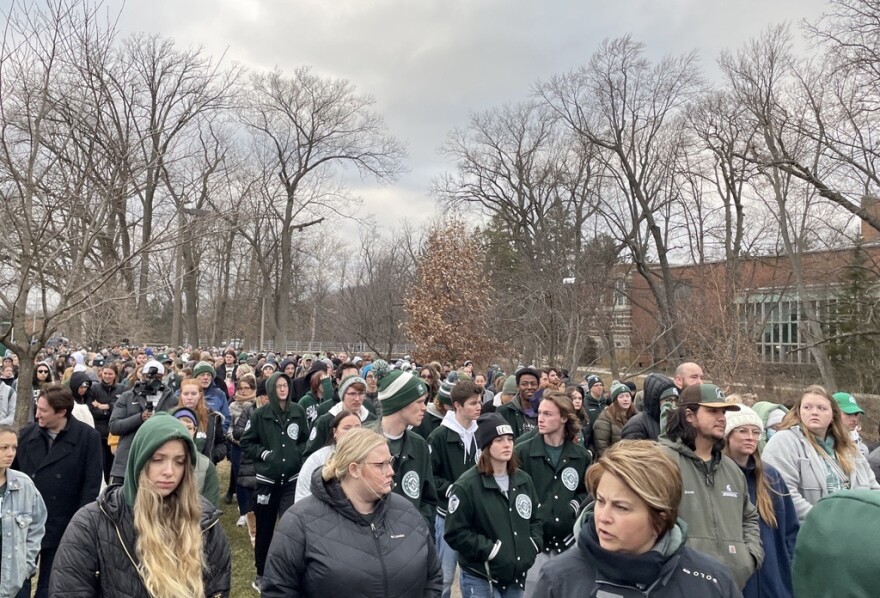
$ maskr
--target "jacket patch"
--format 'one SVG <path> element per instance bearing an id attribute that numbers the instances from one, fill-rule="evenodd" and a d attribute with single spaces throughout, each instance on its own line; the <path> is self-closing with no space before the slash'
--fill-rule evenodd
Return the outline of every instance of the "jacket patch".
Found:
<path id="1" fill-rule="evenodd" d="M 287 435 L 293 440 L 297 440 L 299 435 L 300 427 L 299 429 L 299 424 L 295 423 L 291 423 L 287 428 Z"/>
<path id="2" fill-rule="evenodd" d="M 726 484 L 726 489 L 722 492 L 722 496 L 726 497 L 737 498 L 739 493 L 735 491 L 731 488 L 730 484 Z"/>
<path id="3" fill-rule="evenodd" d="M 401 483 L 402 489 L 407 496 L 415 500 L 419 499 L 420 495 L 420 478 L 417 472 L 413 471 L 409 471 L 403 477 Z"/>
<path id="4" fill-rule="evenodd" d="M 567 467 L 562 471 L 561 478 L 562 482 L 566 488 L 570 491 L 574 491 L 576 489 L 578 482 L 578 475 L 576 470 L 572 467 Z"/>
<path id="5" fill-rule="evenodd" d="M 529 496 L 525 494 L 521 494 L 516 497 L 515 506 L 518 514 L 524 519 L 530 519 L 532 512 L 532 502 Z"/>
<path id="6" fill-rule="evenodd" d="M 317 427 L 313 427 L 310 433 L 309 440 L 310 441 L 314 441 L 317 435 Z"/>
<path id="7" fill-rule="evenodd" d="M 448 514 L 454 513 L 457 509 L 460 503 L 459 498 L 453 494 L 448 501 Z"/>

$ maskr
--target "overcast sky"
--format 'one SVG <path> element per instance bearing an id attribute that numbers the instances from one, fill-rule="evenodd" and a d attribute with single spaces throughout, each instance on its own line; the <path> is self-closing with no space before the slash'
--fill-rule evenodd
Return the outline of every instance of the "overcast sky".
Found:
<path id="1" fill-rule="evenodd" d="M 286 71 L 308 64 L 319 74 L 345 78 L 376 98 L 376 108 L 385 118 L 390 131 L 409 146 L 408 171 L 395 185 L 357 184 L 356 191 L 365 200 L 361 214 L 373 214 L 379 221 L 395 224 L 405 217 L 417 224 L 436 214 L 429 190 L 432 179 L 451 167 L 437 151 L 449 130 L 466 124 L 469 114 L 526 98 L 534 81 L 584 65 L 603 38 L 629 34 L 645 44 L 650 57 L 698 50 L 708 78 L 715 76 L 715 59 L 722 50 L 734 49 L 773 23 L 817 18 L 827 6 L 824 0 L 543 0 L 163 0 L 128 0 L 121 13 L 121 32 L 147 31 L 172 37 L 183 45 L 202 45 L 210 54 L 257 69 L 281 68 Z M 118 8 L 122 2 L 111 0 L 109 6 Z"/>

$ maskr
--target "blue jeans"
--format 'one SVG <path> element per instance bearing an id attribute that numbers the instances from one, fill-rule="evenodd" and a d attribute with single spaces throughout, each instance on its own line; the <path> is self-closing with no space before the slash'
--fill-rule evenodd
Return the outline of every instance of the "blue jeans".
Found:
<path id="1" fill-rule="evenodd" d="M 435 541 L 443 575 L 443 588 L 441 598 L 450 598 L 451 592 L 457 561 L 458 553 L 452 549 L 446 542 L 444 538 L 445 524 L 445 518 L 438 514 L 435 518 Z"/>
<path id="2" fill-rule="evenodd" d="M 493 590 L 490 594 L 490 589 L 489 582 L 485 579 L 471 574 L 462 569 L 460 573 L 460 582 L 462 598 L 522 598 L 523 594 L 523 590 L 517 586 L 512 586 L 503 591 L 498 588 L 493 586 Z"/>

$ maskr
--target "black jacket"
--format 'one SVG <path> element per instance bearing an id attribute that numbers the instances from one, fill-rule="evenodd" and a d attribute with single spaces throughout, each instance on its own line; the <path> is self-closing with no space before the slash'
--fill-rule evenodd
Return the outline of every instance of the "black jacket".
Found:
<path id="1" fill-rule="evenodd" d="M 132 511 L 125 502 L 122 486 L 110 486 L 98 499 L 77 512 L 62 540 L 55 557 L 50 584 L 50 595 L 68 598 L 107 597 L 150 598 L 137 571 L 136 538 Z M 210 567 L 203 575 L 206 597 L 224 597 L 229 595 L 231 578 L 231 554 L 227 538 L 219 521 L 221 513 L 206 499 L 201 497 L 204 562 Z"/>
<path id="2" fill-rule="evenodd" d="M 110 475 L 121 478 L 125 476 L 125 469 L 131 444 L 137 431 L 143 423 L 142 413 L 146 410 L 147 398 L 141 391 L 140 382 L 135 387 L 120 394 L 114 406 L 108 426 L 109 432 L 120 437 Z M 155 407 L 155 412 L 168 411 L 177 405 L 177 400 L 174 396 L 171 388 L 163 385 L 160 390 L 160 397 Z"/>
<path id="3" fill-rule="evenodd" d="M 30 476 L 43 498 L 48 512 L 45 535 L 42 540 L 42 548 L 52 548 L 57 546 L 69 522 L 79 508 L 95 500 L 100 491 L 103 475 L 101 439 L 97 431 L 70 416 L 66 428 L 59 432 L 51 448 L 49 434 L 36 423 L 25 426 L 20 433 L 16 457 L 12 467 Z"/>
<path id="4" fill-rule="evenodd" d="M 678 532 L 676 538 L 664 537 L 668 547 L 665 552 L 653 550 L 641 555 L 615 553 L 601 549 L 591 517 L 580 531 L 576 546 L 546 563 L 543 568 L 533 598 L 580 598 L 586 596 L 636 596 L 654 598 L 740 598 L 742 595 L 726 566 L 712 558 L 685 546 L 686 527 L 681 520 L 671 534 Z"/>
<path id="5" fill-rule="evenodd" d="M 109 421 L 112 414 L 113 407 L 120 394 L 124 391 L 124 388 L 117 384 L 112 386 L 108 386 L 100 382 L 92 385 L 91 389 L 92 399 L 97 402 L 104 405 L 110 405 L 110 409 L 106 410 L 95 408 L 89 402 L 89 409 L 93 417 L 95 424 L 95 429 L 100 433 L 102 438 L 107 439 L 109 432 Z"/>
<path id="6" fill-rule="evenodd" d="M 324 483 L 320 468 L 314 472 L 312 480 L 313 495 L 295 504 L 283 516 L 276 529 L 266 562 L 261 593 L 262 598 L 331 597 L 358 598 L 408 598 L 439 597 L 442 589 L 442 575 L 434 543 L 423 517 L 407 500 L 393 493 L 378 502 L 371 523 L 356 511 L 336 481 Z"/>
<path id="7" fill-rule="evenodd" d="M 644 410 L 628 420 L 621 431 L 621 439 L 637 439 L 658 440 L 660 433 L 660 396 L 668 389 L 674 387 L 673 380 L 661 374 L 652 373 L 645 380 L 643 388 L 644 400 Z"/>

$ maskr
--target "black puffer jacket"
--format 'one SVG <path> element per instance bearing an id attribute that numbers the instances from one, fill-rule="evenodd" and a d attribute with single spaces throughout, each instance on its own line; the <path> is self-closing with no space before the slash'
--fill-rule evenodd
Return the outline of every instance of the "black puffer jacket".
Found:
<path id="1" fill-rule="evenodd" d="M 621 431 L 621 439 L 638 439 L 657 440 L 660 434 L 660 397 L 664 391 L 675 386 L 674 381 L 666 376 L 658 373 L 652 373 L 645 380 L 643 388 L 645 409 L 628 420 Z"/>
<path id="2" fill-rule="evenodd" d="M 136 569 L 135 535 L 133 514 L 125 502 L 122 486 L 111 486 L 94 502 L 80 509 L 70 523 L 62 539 L 54 560 L 50 586 L 50 595 L 68 598 L 104 597 L 150 598 Z M 225 597 L 229 595 L 231 579 L 231 556 L 228 541 L 219 522 L 221 513 L 207 499 L 201 498 L 204 560 L 211 567 L 204 575 L 206 597 Z"/>
<path id="3" fill-rule="evenodd" d="M 325 483 L 318 468 L 312 478 L 312 496 L 298 502 L 285 513 L 277 527 L 269 552 L 263 577 L 262 598 L 293 598 L 303 596 L 336 596 L 348 598 L 382 598 L 392 596 L 399 598 L 439 597 L 442 589 L 442 575 L 434 544 L 423 517 L 407 499 L 392 493 L 377 503 L 372 525 L 355 510 L 337 481 Z"/>

